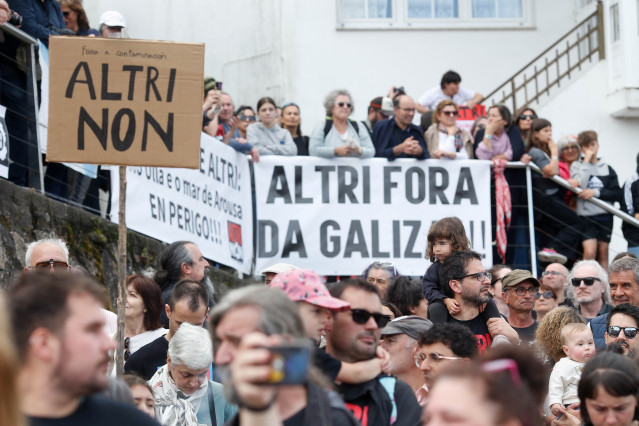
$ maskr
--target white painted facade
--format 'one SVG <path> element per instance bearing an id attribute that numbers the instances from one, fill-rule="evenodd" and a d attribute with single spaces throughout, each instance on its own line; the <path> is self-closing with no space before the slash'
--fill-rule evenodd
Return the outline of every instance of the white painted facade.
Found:
<path id="1" fill-rule="evenodd" d="M 304 133 L 308 134 L 314 125 L 324 117 L 323 99 L 331 89 L 346 88 L 352 93 L 355 106 L 354 119 L 365 119 L 367 103 L 373 98 L 385 94 L 392 85 L 404 86 L 409 95 L 418 98 L 423 92 L 436 85 L 445 71 L 452 69 L 462 74 L 462 85 L 486 95 L 594 10 L 596 3 L 585 0 L 523 0 L 528 25 L 515 29 L 457 27 L 425 29 L 338 29 L 338 0 L 311 1 L 307 0 L 93 0 L 84 2 L 90 22 L 97 29 L 100 13 L 112 9 L 120 11 L 127 19 L 130 38 L 199 42 L 206 43 L 205 75 L 224 81 L 224 90 L 232 95 L 236 104 L 255 104 L 258 98 L 269 94 L 280 104 L 293 101 L 301 106 Z M 618 173 L 621 183 L 635 171 L 639 129 L 639 5 L 637 0 L 604 0 L 606 58 L 575 80 L 555 91 L 543 105 L 535 107 L 539 114 L 552 122 L 555 140 L 562 134 L 591 129 L 599 132 L 602 156 Z M 611 9 L 616 5 L 619 13 L 619 40 L 612 40 Z M 617 223 L 611 255 L 626 248 Z"/>

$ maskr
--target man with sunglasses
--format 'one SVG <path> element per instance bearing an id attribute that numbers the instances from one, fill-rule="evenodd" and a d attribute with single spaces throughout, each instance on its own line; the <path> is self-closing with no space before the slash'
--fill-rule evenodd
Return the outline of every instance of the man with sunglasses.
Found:
<path id="1" fill-rule="evenodd" d="M 24 273 L 39 271 L 50 272 L 56 272 L 73 271 L 73 267 L 69 265 L 69 251 L 67 245 L 63 240 L 56 238 L 48 238 L 32 242 L 27 245 L 25 256 L 25 262 Z M 105 321 L 105 332 L 112 337 L 117 331 L 117 315 L 114 313 L 105 309 L 101 309 L 102 314 Z"/>
<path id="2" fill-rule="evenodd" d="M 480 314 L 480 307 L 487 303 L 490 298 L 488 291 L 490 286 L 492 275 L 486 271 L 481 261 L 481 254 L 471 250 L 463 250 L 451 254 L 442 264 L 439 275 L 439 279 L 445 295 L 458 303 L 461 311 L 454 315 L 448 314 L 448 323 L 458 323 L 469 328 L 475 336 L 478 349 L 481 353 L 489 349 L 493 343 L 493 340 L 505 343 L 509 342 L 516 342 L 520 339 L 517 334 L 509 324 L 501 317 L 484 320 Z"/>
<path id="3" fill-rule="evenodd" d="M 607 316 L 605 338 L 606 346 L 615 343 L 620 345 L 624 352 L 624 354 L 634 360 L 639 359 L 639 338 L 637 338 L 637 334 L 639 327 L 639 307 L 627 303 L 623 303 L 613 308 Z"/>
<path id="4" fill-rule="evenodd" d="M 509 313 L 508 322 L 511 326 L 518 334 L 521 342 L 529 345 L 534 342 L 538 322 L 533 318 L 532 314 L 537 296 L 539 292 L 540 283 L 529 271 L 516 269 L 507 274 L 502 281 L 503 285 L 502 296 L 509 308 Z"/>
<path id="5" fill-rule="evenodd" d="M 577 311 L 589 322 L 597 316 L 607 314 L 612 308 L 610 301 L 610 292 L 607 274 L 597 261 L 593 260 L 583 260 L 574 265 L 569 276 L 570 284 L 568 291 L 569 297 L 573 298 L 577 305 Z"/>
<path id="6" fill-rule="evenodd" d="M 571 300 L 566 298 L 565 294 L 567 287 L 570 283 L 568 279 L 569 271 L 563 264 L 557 263 L 556 262 L 548 265 L 542 274 L 542 282 L 545 286 L 553 288 L 557 296 L 557 300 L 558 306 L 575 307 Z"/>
<path id="7" fill-rule="evenodd" d="M 622 304 L 630 304 L 634 306 L 639 306 L 639 260 L 628 257 L 623 257 L 611 263 L 608 272 L 608 278 L 611 298 L 613 306 L 618 306 Z M 606 344 L 604 336 L 606 331 L 608 316 L 606 313 L 593 319 L 590 323 L 597 349 L 605 348 Z"/>
<path id="8" fill-rule="evenodd" d="M 406 158 L 427 159 L 429 156 L 425 142 L 423 132 L 420 127 L 412 124 L 413 118 L 416 110 L 414 101 L 407 95 L 395 96 L 393 101 L 394 111 L 394 116 L 388 119 L 380 121 L 374 126 L 373 139 L 373 143 L 375 147 L 376 157 L 383 157 L 389 160 L 393 160 L 397 158 Z"/>
<path id="9" fill-rule="evenodd" d="M 327 334 L 326 352 L 339 360 L 352 363 L 371 359 L 375 356 L 381 335 L 381 329 L 388 324 L 390 318 L 381 312 L 381 301 L 377 287 L 361 278 L 354 278 L 336 283 L 329 288 L 331 295 L 349 303 L 352 309 L 341 312 L 332 312 L 333 324 Z M 362 426 L 387 425 L 416 425 L 420 423 L 421 410 L 412 390 L 407 384 L 396 378 L 383 375 L 369 381 L 358 384 L 341 384 L 338 389 L 348 407 Z"/>

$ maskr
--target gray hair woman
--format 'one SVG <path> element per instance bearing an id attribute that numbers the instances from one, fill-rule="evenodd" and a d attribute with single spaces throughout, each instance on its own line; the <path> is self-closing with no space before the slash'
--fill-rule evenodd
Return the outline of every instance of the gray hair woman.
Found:
<path id="1" fill-rule="evenodd" d="M 350 93 L 346 90 L 340 89 L 329 92 L 324 102 L 327 117 L 316 125 L 309 142 L 309 155 L 327 158 L 342 157 L 350 157 L 369 158 L 375 156 L 375 150 L 369 133 L 363 125 L 349 119 L 354 109 L 354 105 Z"/>
<path id="2" fill-rule="evenodd" d="M 156 417 L 163 426 L 190 426 L 222 424 L 235 415 L 238 408 L 227 403 L 223 396 L 222 385 L 207 379 L 207 374 L 213 360 L 212 345 L 209 333 L 203 328 L 183 322 L 169 343 L 167 363 L 159 369 L 149 382 L 154 392 Z M 214 407 L 209 406 L 212 400 Z"/>

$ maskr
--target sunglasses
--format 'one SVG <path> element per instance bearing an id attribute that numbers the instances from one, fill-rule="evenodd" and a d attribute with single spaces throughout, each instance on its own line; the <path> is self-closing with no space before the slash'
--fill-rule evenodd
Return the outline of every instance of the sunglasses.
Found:
<path id="1" fill-rule="evenodd" d="M 538 299 L 540 299 L 543 295 L 544 299 L 548 299 L 555 298 L 553 293 L 551 292 L 553 291 L 546 291 L 542 292 L 538 292 L 535 294 L 535 298 Z"/>
<path id="2" fill-rule="evenodd" d="M 582 281 L 583 281 L 586 286 L 592 286 L 596 279 L 596 281 L 600 281 L 600 279 L 593 277 L 585 277 L 583 278 L 573 278 L 572 277 L 571 282 L 574 287 L 579 287 Z"/>
<path id="3" fill-rule="evenodd" d="M 49 261 L 45 261 L 36 263 L 35 266 L 30 267 L 30 269 L 35 269 L 41 271 L 48 271 L 52 266 L 55 271 L 59 271 L 68 270 L 69 266 L 66 262 L 62 261 L 57 261 L 50 259 Z"/>
<path id="4" fill-rule="evenodd" d="M 578 150 L 578 146 L 576 145 L 567 145 L 569 146 L 565 146 L 560 150 L 564 151 L 569 150 Z"/>
<path id="5" fill-rule="evenodd" d="M 70 12 L 68 11 L 63 11 L 62 13 L 64 17 L 68 17 L 70 14 Z"/>
<path id="6" fill-rule="evenodd" d="M 482 282 L 486 279 L 488 280 L 492 280 L 492 274 L 489 272 L 484 271 L 482 272 L 474 273 L 465 275 L 460 277 L 454 278 L 455 279 L 459 281 L 467 277 L 473 277 L 477 279 L 477 281 Z"/>
<path id="7" fill-rule="evenodd" d="M 458 116 L 458 111 L 442 111 L 443 114 L 447 116 Z"/>
<path id="8" fill-rule="evenodd" d="M 414 357 L 416 367 L 420 367 L 427 358 L 429 361 L 434 363 L 438 363 L 443 360 L 461 360 L 461 357 L 451 356 L 445 356 L 435 353 L 426 354 L 419 352 Z"/>
<path id="9" fill-rule="evenodd" d="M 239 119 L 242 121 L 247 121 L 252 122 L 256 121 L 256 117 L 254 116 L 248 116 L 243 114 L 239 116 Z"/>
<path id="10" fill-rule="evenodd" d="M 528 114 L 530 115 L 524 114 L 523 114 L 519 116 L 519 119 L 522 120 L 530 119 L 532 120 L 537 118 L 537 116 L 533 114 Z"/>
<path id="11" fill-rule="evenodd" d="M 621 331 L 623 330 L 625 337 L 629 339 L 633 339 L 637 335 L 638 329 L 635 327 L 625 327 L 613 326 L 609 326 L 608 328 L 607 326 L 607 331 L 610 336 L 615 338 L 619 336 Z"/>
<path id="12" fill-rule="evenodd" d="M 351 103 L 339 102 L 336 104 L 340 107 L 344 107 L 351 108 L 352 106 L 352 104 Z"/>
<path id="13" fill-rule="evenodd" d="M 352 317 L 353 321 L 358 324 L 362 325 L 367 323 L 370 318 L 373 317 L 378 327 L 381 328 L 385 327 L 391 319 L 389 315 L 385 315 L 380 313 L 372 313 L 366 310 L 360 309 L 351 309 Z"/>

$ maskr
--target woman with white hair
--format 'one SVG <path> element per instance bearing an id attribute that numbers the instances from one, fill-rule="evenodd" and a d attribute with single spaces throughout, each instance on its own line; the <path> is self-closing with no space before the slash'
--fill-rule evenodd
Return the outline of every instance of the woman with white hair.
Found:
<path id="1" fill-rule="evenodd" d="M 328 94 L 324 102 L 327 118 L 316 125 L 309 142 L 309 155 L 327 158 L 342 157 L 350 157 L 369 158 L 375 156 L 375 150 L 370 135 L 362 123 L 358 123 L 349 118 L 354 109 L 353 101 L 349 92 L 345 90 L 334 90 Z"/>
<path id="2" fill-rule="evenodd" d="M 236 414 L 238 408 L 224 400 L 222 385 L 218 383 L 207 379 L 207 374 L 213 360 L 212 345 L 209 333 L 203 328 L 183 322 L 169 343 L 167 363 L 159 369 L 149 382 L 153 390 L 155 401 L 156 418 L 164 426 L 193 426 L 204 425 L 211 426 L 222 425 Z"/>

